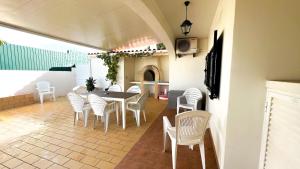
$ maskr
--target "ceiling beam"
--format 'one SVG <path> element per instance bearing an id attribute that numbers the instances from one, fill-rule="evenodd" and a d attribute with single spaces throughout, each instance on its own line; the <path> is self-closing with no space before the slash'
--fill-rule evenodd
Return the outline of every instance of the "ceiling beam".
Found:
<path id="1" fill-rule="evenodd" d="M 174 45 L 175 37 L 174 39 L 174 34 L 168 23 L 155 1 L 151 0 L 122 0 L 123 3 L 133 10 L 136 14 L 142 18 L 145 22 L 152 30 L 161 41 L 162 42 L 163 42 L 167 49 L 169 54 L 171 55 L 175 55 Z"/>

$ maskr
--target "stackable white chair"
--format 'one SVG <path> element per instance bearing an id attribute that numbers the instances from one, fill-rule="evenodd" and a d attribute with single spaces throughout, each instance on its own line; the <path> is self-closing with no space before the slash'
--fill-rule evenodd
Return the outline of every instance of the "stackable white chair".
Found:
<path id="1" fill-rule="evenodd" d="M 110 86 L 108 90 L 109 91 L 117 92 L 121 92 L 122 90 L 121 86 L 117 84 Z"/>
<path id="2" fill-rule="evenodd" d="M 135 85 L 130 87 L 127 89 L 128 94 L 129 93 L 137 93 L 141 94 L 141 90 L 139 86 L 137 85 Z M 136 96 L 129 99 L 128 102 L 133 102 L 137 101 L 137 100 L 140 96 L 141 95 L 136 95 Z"/>
<path id="3" fill-rule="evenodd" d="M 77 86 L 72 89 L 74 93 L 75 92 L 77 94 L 83 94 L 87 93 L 87 90 L 85 86 Z"/>
<path id="4" fill-rule="evenodd" d="M 132 93 L 141 93 L 141 90 L 139 86 L 137 85 L 136 85 L 129 87 L 127 90 L 127 92 Z"/>
<path id="5" fill-rule="evenodd" d="M 189 112 L 184 112 L 176 115 L 175 118 L 175 127 L 172 127 L 170 122 L 166 116 L 163 117 L 163 142 L 164 140 L 163 150 L 165 153 L 166 145 L 166 138 L 168 134 L 171 140 L 172 150 L 172 163 L 173 169 L 176 169 L 177 147 L 177 145 L 183 145 L 192 146 L 198 144 L 199 144 L 200 153 L 202 162 L 202 168 L 205 169 L 205 159 L 204 138 L 205 132 L 211 115 L 209 112 L 203 111 L 187 111 Z"/>
<path id="6" fill-rule="evenodd" d="M 108 128 L 109 119 L 109 115 L 114 112 L 116 112 L 117 124 L 119 123 L 119 113 L 117 108 L 116 110 L 116 107 L 115 102 L 111 102 L 109 103 L 105 101 L 105 100 L 98 96 L 94 94 L 90 94 L 88 97 L 88 100 L 94 112 L 95 117 L 94 118 L 94 129 L 95 127 L 96 118 L 99 116 L 102 118 L 100 119 L 104 118 L 104 127 L 105 133 L 107 132 Z"/>
<path id="7" fill-rule="evenodd" d="M 146 122 L 145 105 L 145 101 L 146 101 L 148 97 L 148 93 L 145 93 L 141 94 L 139 98 L 135 101 L 131 101 L 127 102 L 127 109 L 133 112 L 134 113 L 134 117 L 135 117 L 138 128 L 140 125 L 140 112 L 143 112 L 143 114 L 145 122 Z"/>
<path id="8" fill-rule="evenodd" d="M 197 110 L 197 107 L 198 101 L 202 99 L 202 94 L 200 90 L 196 88 L 190 88 L 186 90 L 185 91 L 182 96 L 177 97 L 177 115 L 179 112 L 180 108 L 182 108 L 192 110 Z M 181 103 L 181 98 L 185 98 L 186 99 L 186 103 Z"/>
<path id="9" fill-rule="evenodd" d="M 36 83 L 36 88 L 38 91 L 39 96 L 40 100 L 41 105 L 42 104 L 44 99 L 44 95 L 51 95 L 54 101 L 55 101 L 55 87 L 51 87 L 49 82 L 47 81 L 40 81 Z"/>
<path id="10" fill-rule="evenodd" d="M 91 108 L 89 104 L 86 103 L 84 98 L 83 98 L 77 94 L 73 92 L 69 92 L 71 93 L 68 93 L 68 98 L 73 108 L 74 112 L 74 126 L 75 124 L 75 119 L 78 120 L 79 118 L 79 114 L 83 114 L 84 124 L 85 128 L 87 125 L 87 120 L 88 114 Z"/>

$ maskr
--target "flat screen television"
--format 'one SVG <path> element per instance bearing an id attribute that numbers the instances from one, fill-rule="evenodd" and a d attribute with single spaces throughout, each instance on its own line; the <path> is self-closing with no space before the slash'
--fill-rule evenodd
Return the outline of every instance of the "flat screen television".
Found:
<path id="1" fill-rule="evenodd" d="M 208 54 L 207 53 L 206 59 L 205 76 L 205 80 L 204 82 L 208 89 L 210 93 L 209 96 L 210 99 L 214 99 L 219 98 L 220 90 L 221 71 L 222 59 L 223 38 L 223 32 L 218 39 L 217 32 L 216 30 L 214 33 L 214 44 L 212 48 Z"/>

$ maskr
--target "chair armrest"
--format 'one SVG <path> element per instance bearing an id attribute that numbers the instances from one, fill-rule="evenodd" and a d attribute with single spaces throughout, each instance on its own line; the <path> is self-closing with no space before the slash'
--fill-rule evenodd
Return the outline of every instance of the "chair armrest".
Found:
<path id="1" fill-rule="evenodd" d="M 182 96 L 177 97 L 177 105 L 180 104 L 181 97 L 182 98 L 186 97 L 182 95 Z"/>
<path id="2" fill-rule="evenodd" d="M 166 117 L 168 116 L 163 116 L 163 130 L 165 134 L 168 130 L 168 128 L 171 128 L 172 126 L 168 118 Z"/>
<path id="3" fill-rule="evenodd" d="M 115 102 L 111 102 L 107 104 L 106 107 L 107 110 L 114 110 L 115 108 Z"/>
<path id="4" fill-rule="evenodd" d="M 126 106 L 127 104 L 127 109 L 131 109 L 129 105 L 137 105 L 139 110 L 141 107 L 140 103 L 136 102 L 127 102 Z"/>
<path id="5" fill-rule="evenodd" d="M 132 102 L 136 102 L 138 99 L 138 97 L 134 96 L 136 97 L 132 97 L 126 100 L 127 103 Z"/>
<path id="6" fill-rule="evenodd" d="M 128 102 L 126 103 L 128 104 L 138 104 L 138 101 L 130 101 Z"/>
<path id="7" fill-rule="evenodd" d="M 55 87 L 50 87 L 50 91 L 53 90 L 51 91 L 55 92 Z"/>
<path id="8" fill-rule="evenodd" d="M 194 104 L 194 107 L 196 111 L 197 109 L 198 102 L 202 100 L 202 98 L 199 98 L 198 100 L 197 98 Z"/>

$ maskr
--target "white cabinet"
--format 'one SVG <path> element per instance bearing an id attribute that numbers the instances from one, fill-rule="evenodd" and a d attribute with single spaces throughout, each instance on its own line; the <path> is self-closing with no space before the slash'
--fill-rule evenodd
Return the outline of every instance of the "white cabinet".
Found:
<path id="1" fill-rule="evenodd" d="M 266 87 L 267 85 L 266 110 L 265 108 L 264 123 L 260 161 L 260 169 L 300 169 L 300 82 L 290 82 L 268 81 Z"/>

